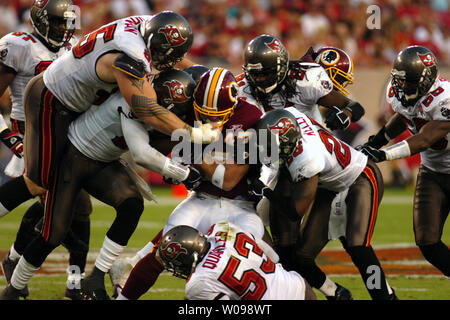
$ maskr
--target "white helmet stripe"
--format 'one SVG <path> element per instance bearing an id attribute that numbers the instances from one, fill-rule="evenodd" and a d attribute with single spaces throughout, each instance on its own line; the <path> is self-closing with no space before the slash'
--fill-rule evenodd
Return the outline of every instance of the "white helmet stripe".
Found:
<path id="1" fill-rule="evenodd" d="M 226 73 L 222 67 L 220 70 L 221 73 L 216 85 L 214 96 L 213 108 L 218 111 L 219 110 L 218 101 L 220 90 L 222 86 L 223 78 L 225 77 Z"/>

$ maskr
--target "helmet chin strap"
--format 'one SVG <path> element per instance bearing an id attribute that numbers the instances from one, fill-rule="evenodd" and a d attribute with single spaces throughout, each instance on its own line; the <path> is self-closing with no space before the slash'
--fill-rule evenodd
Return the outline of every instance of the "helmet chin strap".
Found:
<path id="1" fill-rule="evenodd" d="M 404 92 L 404 93 L 406 100 L 411 101 L 409 100 L 414 100 L 418 98 L 419 93 L 418 90 L 419 92 L 418 88 L 416 88 L 416 92 L 415 93 L 410 95 L 406 94 L 406 92 Z"/>

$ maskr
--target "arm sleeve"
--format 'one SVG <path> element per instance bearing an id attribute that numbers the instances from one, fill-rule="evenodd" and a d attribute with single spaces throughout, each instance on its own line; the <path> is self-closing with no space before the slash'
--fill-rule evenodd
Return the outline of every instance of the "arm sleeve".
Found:
<path id="1" fill-rule="evenodd" d="M 183 181 L 189 173 L 189 169 L 181 165 L 166 157 L 155 149 L 150 146 L 148 133 L 142 124 L 135 120 L 129 118 L 123 113 L 121 113 L 121 122 L 123 134 L 131 155 L 136 163 L 150 170 L 161 174 L 169 178 L 171 178 L 177 181 Z"/>
<path id="2" fill-rule="evenodd" d="M 299 81 L 298 84 L 299 88 L 297 90 L 301 92 L 303 102 L 307 104 L 316 104 L 319 99 L 331 92 L 333 88 L 333 84 L 331 80 L 325 70 L 322 67 L 318 66 L 307 69 L 305 77 L 307 80 L 307 82 L 303 81 Z"/>
<path id="3" fill-rule="evenodd" d="M 27 50 L 18 44 L 20 43 L 16 42 L 22 40 L 18 37 L 14 36 L 10 34 L 0 39 L 0 63 L 12 69 L 16 72 L 20 72 L 21 62 L 23 63 L 22 54 Z"/>

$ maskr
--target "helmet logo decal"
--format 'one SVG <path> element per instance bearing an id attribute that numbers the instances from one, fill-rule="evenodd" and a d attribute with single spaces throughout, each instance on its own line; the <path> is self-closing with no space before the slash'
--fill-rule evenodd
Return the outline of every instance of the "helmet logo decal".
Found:
<path id="1" fill-rule="evenodd" d="M 169 44 L 174 47 L 182 45 L 188 40 L 182 36 L 181 33 L 176 26 L 172 25 L 167 25 L 163 28 L 161 28 L 157 31 L 160 33 L 163 33 L 165 36 Z"/>
<path id="2" fill-rule="evenodd" d="M 48 2 L 50 0 L 36 0 L 35 2 L 35 6 L 39 8 L 43 8 Z"/>
<path id="3" fill-rule="evenodd" d="M 274 51 L 280 54 L 283 52 L 284 52 L 285 49 L 279 40 L 275 39 L 273 39 L 270 43 L 266 43 L 266 46 L 273 50 Z"/>
<path id="4" fill-rule="evenodd" d="M 269 126 L 269 130 L 275 134 L 279 134 L 279 139 L 284 142 L 286 142 L 290 139 L 286 136 L 287 131 L 288 133 L 290 129 L 295 130 L 295 125 L 291 119 L 284 117 L 286 118 L 281 118 L 277 123 L 271 126 Z"/>
<path id="5" fill-rule="evenodd" d="M 436 65 L 436 63 L 435 59 L 433 55 L 429 53 L 421 54 L 417 53 L 422 62 L 426 67 L 430 67 Z"/>
<path id="6" fill-rule="evenodd" d="M 161 253 L 168 259 L 173 260 L 177 258 L 180 254 L 186 254 L 188 253 L 187 249 L 183 247 L 180 243 L 176 242 L 171 242 L 173 243 L 169 243 L 165 248 L 161 248 Z"/>
<path id="7" fill-rule="evenodd" d="M 340 56 L 338 52 L 334 50 L 327 50 L 323 52 L 320 58 L 321 62 L 326 65 L 332 65 L 336 64 L 339 60 Z"/>
<path id="8" fill-rule="evenodd" d="M 183 102 L 189 99 L 190 98 L 186 96 L 183 84 L 180 81 L 176 80 L 169 80 L 171 81 L 166 81 L 162 84 L 165 86 L 169 89 L 169 92 L 171 97 L 174 102 Z"/>

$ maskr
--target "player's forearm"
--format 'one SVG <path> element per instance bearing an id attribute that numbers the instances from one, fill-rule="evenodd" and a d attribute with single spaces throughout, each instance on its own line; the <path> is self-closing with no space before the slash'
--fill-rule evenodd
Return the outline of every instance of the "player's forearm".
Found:
<path id="1" fill-rule="evenodd" d="M 385 130 L 386 134 L 389 138 L 389 140 L 395 138 L 405 131 L 407 129 L 401 117 L 398 113 L 396 113 L 389 119 L 385 126 Z"/>
<path id="2" fill-rule="evenodd" d="M 420 132 L 412 136 L 407 139 L 393 145 L 384 149 L 383 150 L 386 156 L 386 160 L 392 160 L 406 158 L 426 150 L 431 147 L 437 142 L 446 136 L 450 131 L 450 121 L 430 121 L 421 128 Z"/>
<path id="3" fill-rule="evenodd" d="M 216 186 L 226 191 L 232 190 L 242 179 L 248 171 L 250 165 L 227 164 L 223 165 L 215 163 L 209 164 L 204 162 L 203 163 L 195 166 L 203 173 L 203 176 L 213 183 Z"/>

